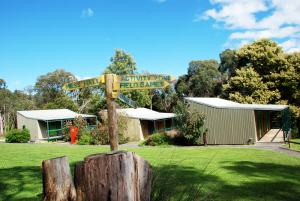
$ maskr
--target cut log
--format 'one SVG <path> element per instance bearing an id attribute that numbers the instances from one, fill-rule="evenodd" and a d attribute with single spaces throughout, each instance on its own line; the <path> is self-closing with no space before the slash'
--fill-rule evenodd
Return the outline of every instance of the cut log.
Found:
<path id="1" fill-rule="evenodd" d="M 85 185 L 86 189 L 86 199 L 90 201 L 97 200 L 109 200 L 113 201 L 126 200 L 131 201 L 150 200 L 151 188 L 152 167 L 149 162 L 137 155 L 132 151 L 120 153 L 112 155 L 106 155 L 105 153 L 92 155 L 85 157 L 84 162 Z"/>
<path id="2" fill-rule="evenodd" d="M 76 192 L 69 165 L 67 156 L 62 156 L 64 157 L 60 157 L 47 160 L 44 160 L 41 165 L 41 168 L 43 176 L 43 200 L 54 200 L 58 201 L 63 200 L 76 200 Z"/>
<path id="3" fill-rule="evenodd" d="M 80 162 L 75 163 L 74 177 L 74 181 L 77 195 L 77 201 L 81 201 L 86 200 L 85 182 L 84 173 L 84 161 L 80 161 Z"/>

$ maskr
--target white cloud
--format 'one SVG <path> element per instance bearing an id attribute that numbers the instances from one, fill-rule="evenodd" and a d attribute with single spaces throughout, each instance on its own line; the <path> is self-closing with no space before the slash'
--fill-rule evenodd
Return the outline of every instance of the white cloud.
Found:
<path id="1" fill-rule="evenodd" d="M 18 81 L 14 82 L 12 82 L 12 85 L 19 85 L 21 83 Z"/>
<path id="2" fill-rule="evenodd" d="M 225 45 L 232 46 L 231 43 L 235 42 L 242 44 L 249 40 L 256 40 L 264 37 L 267 38 L 287 38 L 295 41 L 300 35 L 300 17 L 299 13 L 300 7 L 300 0 L 221 0 L 210 0 L 211 4 L 216 6 L 216 8 L 206 11 L 200 15 L 197 14 L 195 19 L 193 21 L 207 20 L 211 18 L 216 20 L 218 26 L 224 28 L 233 30 L 233 31 Z M 293 50 L 300 48 L 299 42 L 297 42 Z M 293 47 L 288 46 L 286 42 L 287 51 Z M 212 27 L 217 27 L 215 23 Z"/>
<path id="3" fill-rule="evenodd" d="M 75 77 L 76 77 L 78 81 L 89 79 L 93 78 L 89 76 L 88 76 L 81 78 L 83 77 L 79 76 L 75 75 Z"/>
<path id="4" fill-rule="evenodd" d="M 86 15 L 89 17 L 93 16 L 93 12 L 89 7 L 87 10 L 83 10 L 82 13 L 81 17 L 83 18 L 87 16 Z"/>
<path id="5" fill-rule="evenodd" d="M 284 42 L 278 45 L 281 46 L 282 46 L 284 50 L 288 50 L 286 51 L 290 53 L 297 51 L 300 51 L 300 40 L 292 39 L 289 40 Z"/>

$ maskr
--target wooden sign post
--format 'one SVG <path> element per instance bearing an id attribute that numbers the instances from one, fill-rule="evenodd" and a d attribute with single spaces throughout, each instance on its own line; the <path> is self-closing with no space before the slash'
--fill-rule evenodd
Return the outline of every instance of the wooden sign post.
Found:
<path id="1" fill-rule="evenodd" d="M 108 119 L 109 129 L 110 145 L 111 151 L 119 150 L 118 149 L 118 141 L 117 124 L 116 109 L 115 100 L 116 99 L 112 98 L 113 86 L 114 75 L 112 74 L 106 74 L 105 77 L 106 87 L 107 105 Z"/>
<path id="2" fill-rule="evenodd" d="M 110 145 L 111 151 L 117 151 L 118 149 L 117 117 L 116 112 L 115 98 L 118 98 L 131 106 L 136 108 L 137 104 L 129 99 L 123 95 L 115 96 L 116 92 L 113 91 L 123 90 L 144 89 L 163 88 L 169 86 L 169 82 L 173 82 L 176 78 L 171 75 L 157 75 L 153 74 L 147 75 L 124 75 L 106 74 L 105 76 L 103 75 L 100 77 L 65 84 L 62 88 L 68 91 L 93 86 L 97 86 L 105 83 L 106 85 L 107 106 L 109 130 Z"/>

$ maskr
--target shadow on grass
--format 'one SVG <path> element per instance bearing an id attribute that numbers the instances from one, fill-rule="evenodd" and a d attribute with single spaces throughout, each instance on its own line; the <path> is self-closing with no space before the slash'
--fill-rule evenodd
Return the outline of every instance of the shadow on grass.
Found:
<path id="1" fill-rule="evenodd" d="M 191 167 L 184 167 L 173 165 L 162 165 L 159 167 L 154 169 L 153 180 L 152 182 L 157 184 L 152 186 L 153 190 L 151 200 L 235 200 L 300 200 L 300 178 L 299 167 L 287 165 L 268 163 L 242 162 L 229 162 L 231 166 L 228 166 L 228 161 L 225 166 L 219 168 L 211 171 L 212 172 L 206 171 L 200 172 Z M 224 171 L 229 172 L 224 175 L 217 175 Z"/>
<path id="2" fill-rule="evenodd" d="M 42 200 L 42 176 L 41 172 L 40 167 L 34 166 L 29 166 L 25 167 L 21 166 L 20 167 L 6 168 L 0 169 L 0 200 L 38 200 Z"/>
<path id="3" fill-rule="evenodd" d="M 224 166 L 221 168 L 228 170 L 231 174 L 236 176 L 232 180 L 238 179 L 238 177 L 243 178 L 244 181 L 240 181 L 238 185 L 231 185 L 227 183 L 222 185 L 217 192 L 214 193 L 214 196 L 220 198 L 224 196 L 228 198 L 255 200 L 300 200 L 300 177 L 299 166 L 295 166 L 279 164 L 269 163 L 259 162 L 261 163 L 245 161 L 241 161 L 239 162 L 231 162 L 230 166 Z"/>
<path id="4" fill-rule="evenodd" d="M 152 186 L 153 190 L 151 200 L 244 200 L 300 200 L 300 178 L 299 167 L 295 166 L 272 163 L 240 162 L 224 162 L 224 166 L 217 166 L 220 168 L 209 170 L 205 169 L 202 171 L 193 167 L 184 166 L 171 164 L 155 166 L 153 171 Z M 42 200 L 42 174 L 39 166 L 32 166 L 22 167 L 0 169 L 0 200 Z M 74 162 L 70 163 L 72 176 L 74 172 Z M 224 170 L 227 174 L 221 174 Z"/>

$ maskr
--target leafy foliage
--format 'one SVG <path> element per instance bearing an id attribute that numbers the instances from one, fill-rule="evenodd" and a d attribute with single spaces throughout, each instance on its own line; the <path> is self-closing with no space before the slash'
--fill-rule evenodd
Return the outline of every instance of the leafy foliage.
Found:
<path id="1" fill-rule="evenodd" d="M 72 82 L 77 81 L 77 80 L 73 74 L 69 72 L 67 72 L 63 69 L 58 69 L 53 72 L 50 72 L 45 75 L 42 75 L 37 78 L 37 81 L 35 86 L 34 89 L 36 93 L 35 96 L 37 103 L 38 107 L 42 108 L 42 106 L 47 104 L 49 102 L 55 102 L 56 98 L 60 97 L 62 98 L 66 94 L 71 94 L 72 92 L 63 91 L 62 88 L 64 84 Z"/>
<path id="2" fill-rule="evenodd" d="M 27 143 L 30 139 L 30 132 L 29 130 L 25 128 L 26 129 L 20 130 L 18 129 L 14 129 L 6 133 L 5 137 L 6 141 L 6 142 L 13 143 Z"/>
<path id="3" fill-rule="evenodd" d="M 231 80 L 226 86 L 224 84 L 222 97 L 241 103 L 252 103 L 275 104 L 290 104 L 291 112 L 292 127 L 297 126 L 299 131 L 300 125 L 300 52 L 288 53 L 284 53 L 282 47 L 277 45 L 278 43 L 265 38 L 263 38 L 245 46 L 236 51 L 235 60 L 233 61 L 234 65 L 238 70 L 236 70 L 236 76 L 231 78 Z M 225 64 L 230 66 L 230 63 Z M 229 60 L 226 62 L 230 62 L 230 58 Z"/>
<path id="4" fill-rule="evenodd" d="M 5 80 L 0 78 L 0 89 L 2 89 L 7 88 Z"/>
<path id="5" fill-rule="evenodd" d="M 43 108 L 44 110 L 51 109 L 68 109 L 73 111 L 76 112 L 79 110 L 79 107 L 69 96 L 65 95 L 62 97 L 60 97 L 56 98 L 54 102 L 48 102 Z"/>
<path id="6" fill-rule="evenodd" d="M 236 76 L 231 78 L 228 84 L 224 85 L 223 88 L 225 94 L 229 94 L 229 99 L 235 102 L 250 104 L 263 104 L 274 103 L 280 99 L 280 93 L 277 89 L 275 90 L 269 90 L 269 86 L 262 81 L 262 79 L 257 72 L 256 73 L 252 67 L 248 69 L 236 70 Z"/>
<path id="7" fill-rule="evenodd" d="M 109 143 L 109 133 L 108 120 L 106 112 L 102 110 L 100 113 L 102 119 L 102 123 L 98 122 L 99 124 L 90 130 L 89 131 L 89 126 L 86 122 L 84 118 L 81 116 L 76 116 L 74 122 L 70 121 L 66 121 L 64 124 L 63 128 L 64 138 L 65 141 L 69 141 L 71 140 L 70 133 L 70 128 L 73 126 L 78 128 L 78 132 L 76 136 L 78 140 L 76 144 L 83 145 L 89 144 L 90 145 L 98 145 L 105 144 Z M 122 114 L 117 114 L 118 136 L 118 140 L 119 144 L 123 144 L 127 142 L 128 142 L 129 138 L 125 136 L 125 134 L 127 130 L 127 125 L 129 120 L 126 115 Z"/>
<path id="8" fill-rule="evenodd" d="M 210 60 L 205 60 L 201 61 L 201 60 L 196 61 L 194 60 L 189 63 L 188 74 L 180 76 L 175 86 L 176 93 L 180 97 L 184 96 L 201 97 L 206 97 L 217 96 L 221 92 L 221 88 L 222 84 L 220 79 L 222 79 L 218 70 L 218 61 L 212 59 Z"/>
<path id="9" fill-rule="evenodd" d="M 195 110 L 191 112 L 189 110 L 187 105 L 180 101 L 178 101 L 176 106 L 174 110 L 175 116 L 175 121 L 177 124 L 178 129 L 181 133 L 191 144 L 195 144 L 200 145 L 201 143 L 202 129 L 205 122 L 206 116 L 205 114 L 201 114 L 197 111 Z M 204 132 L 207 132 L 211 129 L 207 128 Z"/>
<path id="10" fill-rule="evenodd" d="M 111 64 L 103 71 L 102 72 L 103 75 L 108 74 L 115 74 L 120 75 L 129 74 L 137 74 L 137 66 L 131 54 L 127 54 L 125 50 L 119 49 L 115 49 L 115 53 L 113 57 L 110 58 Z M 122 93 L 130 99 L 138 103 L 142 107 L 149 105 L 151 101 L 151 97 L 148 90 L 144 89 L 143 90 L 139 89 L 140 90 L 129 90 L 119 91 Z M 120 101 L 119 100 L 115 101 L 120 105 L 127 107 L 126 106 L 126 105 Z"/>
<path id="11" fill-rule="evenodd" d="M 72 121 L 65 121 L 63 127 L 63 131 L 64 141 L 71 141 L 71 134 L 70 130 L 73 125 L 72 126 Z"/>

